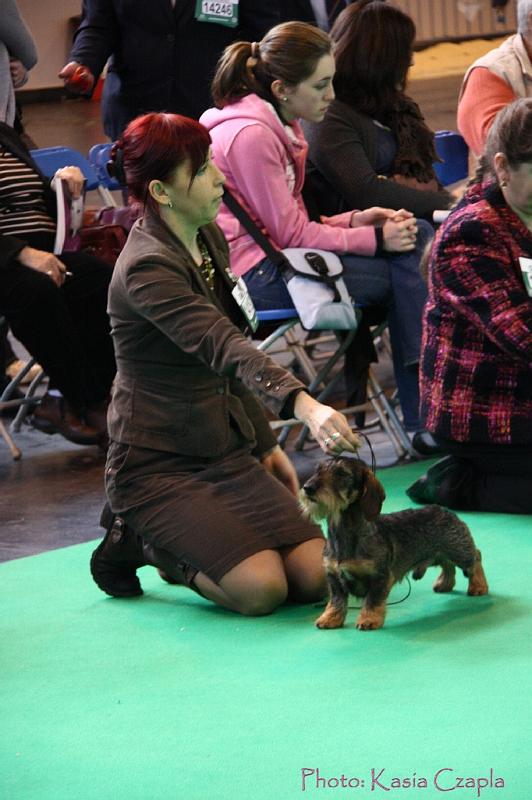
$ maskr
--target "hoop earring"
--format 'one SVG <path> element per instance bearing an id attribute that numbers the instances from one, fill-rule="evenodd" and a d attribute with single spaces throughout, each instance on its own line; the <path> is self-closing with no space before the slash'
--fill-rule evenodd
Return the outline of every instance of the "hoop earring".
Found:
<path id="1" fill-rule="evenodd" d="M 499 184 L 500 188 L 505 188 L 508 186 L 508 182 L 506 179 L 502 179 Z"/>

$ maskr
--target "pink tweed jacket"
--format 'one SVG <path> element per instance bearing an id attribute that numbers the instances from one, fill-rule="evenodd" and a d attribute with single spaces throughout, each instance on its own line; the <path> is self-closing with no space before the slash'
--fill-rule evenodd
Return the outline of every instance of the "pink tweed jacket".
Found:
<path id="1" fill-rule="evenodd" d="M 520 269 L 520 258 L 532 258 L 532 234 L 516 214 L 509 208 L 496 185 L 475 185 L 438 232 L 433 246 L 429 271 L 429 297 L 425 308 L 420 375 L 421 414 L 428 431 L 458 442 L 500 444 L 532 444 L 532 298 L 528 296 Z"/>

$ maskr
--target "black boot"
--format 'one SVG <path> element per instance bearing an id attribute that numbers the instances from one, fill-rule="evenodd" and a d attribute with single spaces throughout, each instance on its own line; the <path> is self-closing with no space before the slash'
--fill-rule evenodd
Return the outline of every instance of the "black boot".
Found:
<path id="1" fill-rule="evenodd" d="M 193 580 L 198 571 L 191 566 L 177 560 L 170 554 L 147 543 L 126 524 L 122 518 L 113 514 L 107 502 L 102 512 L 100 524 L 106 529 L 107 533 L 92 555 L 90 565 L 92 577 L 101 590 L 112 596 L 122 598 L 139 596 L 144 594 L 135 571 L 141 567 L 149 565 L 157 568 L 161 577 L 169 583 L 189 586 L 197 591 Z"/>
<path id="2" fill-rule="evenodd" d="M 142 595 L 143 591 L 136 573 L 137 569 L 148 564 L 144 556 L 142 539 L 129 528 L 121 517 L 113 515 L 107 503 L 102 514 L 101 524 L 108 530 L 102 541 L 92 554 L 90 568 L 93 579 L 102 591 L 114 597 L 133 597 Z"/>
<path id="3" fill-rule="evenodd" d="M 437 504 L 458 510 L 472 510 L 476 509 L 475 492 L 475 472 L 470 463 L 448 455 L 431 466 L 428 471 L 410 486 L 406 492 L 410 499 L 421 504 Z"/>

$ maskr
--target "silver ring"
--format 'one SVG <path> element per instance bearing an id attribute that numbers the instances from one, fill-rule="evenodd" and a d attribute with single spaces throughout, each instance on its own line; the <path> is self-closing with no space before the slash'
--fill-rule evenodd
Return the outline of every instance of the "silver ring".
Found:
<path id="1" fill-rule="evenodd" d="M 53 271 L 51 270 L 49 270 L 45 273 L 48 275 L 52 275 L 53 273 Z"/>
<path id="2" fill-rule="evenodd" d="M 341 434 L 338 432 L 334 432 L 331 436 L 332 440 L 336 441 L 336 440 L 340 438 Z"/>
<path id="3" fill-rule="evenodd" d="M 332 440 L 328 437 L 327 436 L 324 440 L 324 444 L 327 448 Z"/>

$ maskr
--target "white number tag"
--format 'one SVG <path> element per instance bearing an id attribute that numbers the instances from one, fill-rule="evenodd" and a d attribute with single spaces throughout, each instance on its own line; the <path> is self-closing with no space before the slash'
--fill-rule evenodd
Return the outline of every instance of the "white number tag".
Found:
<path id="1" fill-rule="evenodd" d="M 532 297 L 532 259 L 524 257 L 520 257 L 519 260 L 524 282 L 529 296 Z"/>
<path id="2" fill-rule="evenodd" d="M 232 295 L 234 299 L 239 306 L 254 333 L 257 329 L 258 321 L 255 308 L 252 299 L 242 278 L 239 278 L 232 291 Z"/>
<path id="3" fill-rule="evenodd" d="M 195 19 L 200 22 L 207 22 L 219 24 L 231 27 L 237 27 L 239 16 L 239 0 L 232 0 L 232 2 L 221 2 L 217 0 L 196 0 Z"/>

